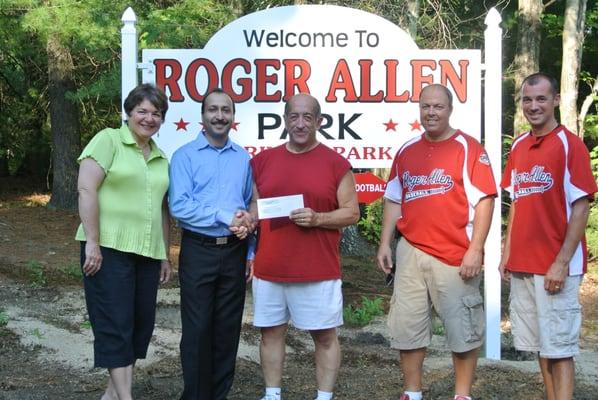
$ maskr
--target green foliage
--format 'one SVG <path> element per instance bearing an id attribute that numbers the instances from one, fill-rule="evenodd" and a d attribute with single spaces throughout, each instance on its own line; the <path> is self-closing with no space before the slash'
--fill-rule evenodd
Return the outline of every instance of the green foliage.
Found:
<path id="1" fill-rule="evenodd" d="M 442 322 L 439 317 L 435 316 L 432 320 L 432 334 L 440 336 L 444 336 L 445 332 L 444 326 Z"/>
<path id="2" fill-rule="evenodd" d="M 586 233 L 586 238 L 589 255 L 590 258 L 594 258 L 598 257 L 598 204 L 594 201 L 591 206 L 590 211 Z M 598 180 L 598 146 L 595 146 L 590 153 L 592 170 L 594 175 L 594 178 Z"/>
<path id="3" fill-rule="evenodd" d="M 598 139 L 598 114 L 587 114 L 584 120 L 584 137 L 592 139 Z M 594 99 L 594 103 L 598 105 L 598 97 Z"/>
<path id="4" fill-rule="evenodd" d="M 4 327 L 8 324 L 9 318 L 8 314 L 3 310 L 1 310 L 0 313 L 0 327 Z"/>
<path id="5" fill-rule="evenodd" d="M 371 300 L 362 295 L 362 301 L 360 306 L 353 307 L 352 305 L 349 305 L 344 308 L 343 313 L 344 322 L 350 326 L 364 326 L 370 323 L 374 317 L 382 315 L 384 313 L 383 304 L 383 299 L 380 297 L 376 297 Z"/>
<path id="6" fill-rule="evenodd" d="M 45 338 L 45 334 L 38 328 L 34 328 L 30 333 L 31 335 L 35 337 L 39 340 L 41 340 Z"/>
<path id="7" fill-rule="evenodd" d="M 379 244 L 380 240 L 382 222 L 383 206 L 383 199 L 379 199 L 372 203 L 365 206 L 365 215 L 359 220 L 358 224 L 361 233 L 370 243 Z"/>
<path id="8" fill-rule="evenodd" d="M 89 320 L 86 320 L 80 323 L 80 328 L 85 329 L 91 329 L 91 324 Z"/>
<path id="9" fill-rule="evenodd" d="M 62 267 L 61 270 L 67 277 L 72 278 L 77 280 L 81 280 L 83 276 L 82 270 L 80 265 L 77 263 L 71 263 Z"/>
<path id="10" fill-rule="evenodd" d="M 43 266 L 38 262 L 33 260 L 28 262 L 27 267 L 29 278 L 31 282 L 31 286 L 36 288 L 45 286 L 47 283 L 45 272 Z"/>

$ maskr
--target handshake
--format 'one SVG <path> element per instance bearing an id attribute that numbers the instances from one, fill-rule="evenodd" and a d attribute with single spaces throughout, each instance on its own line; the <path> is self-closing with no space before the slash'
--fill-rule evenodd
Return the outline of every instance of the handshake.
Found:
<path id="1" fill-rule="evenodd" d="M 256 217 L 246 210 L 240 209 L 235 212 L 235 213 L 233 218 L 229 226 L 229 230 L 234 234 L 241 240 L 246 238 L 248 234 L 252 233 L 256 229 L 258 222 Z"/>

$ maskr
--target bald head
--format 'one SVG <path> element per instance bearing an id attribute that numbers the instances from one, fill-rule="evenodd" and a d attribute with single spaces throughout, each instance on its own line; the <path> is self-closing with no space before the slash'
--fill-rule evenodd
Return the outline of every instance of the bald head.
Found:
<path id="1" fill-rule="evenodd" d="M 309 94 L 305 93 L 301 93 L 294 95 L 289 99 L 285 105 L 284 113 L 286 117 L 291 113 L 294 107 L 297 102 L 306 102 L 311 105 L 312 110 L 312 114 L 318 119 L 321 115 L 321 108 L 319 103 L 317 99 Z"/>
<path id="2" fill-rule="evenodd" d="M 452 109 L 453 105 L 453 98 L 452 94 L 449 89 L 445 86 L 440 84 L 432 84 L 423 88 L 420 94 L 420 98 L 424 96 L 424 94 L 428 91 L 439 91 L 443 93 L 446 97 L 449 108 Z"/>

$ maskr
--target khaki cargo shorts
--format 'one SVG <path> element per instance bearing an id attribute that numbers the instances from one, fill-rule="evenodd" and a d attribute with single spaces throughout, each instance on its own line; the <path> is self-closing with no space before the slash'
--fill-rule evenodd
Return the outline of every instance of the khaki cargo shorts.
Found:
<path id="1" fill-rule="evenodd" d="M 390 332 L 399 349 L 404 350 L 423 348 L 429 346 L 432 334 L 432 305 L 444 324 L 447 346 L 455 353 L 466 352 L 481 346 L 484 338 L 485 325 L 483 301 L 479 288 L 481 276 L 464 282 L 459 275 L 457 267 L 447 265 L 411 245 L 405 238 L 401 238 L 397 246 L 397 265 L 394 288 L 388 320 Z"/>
<path id="2" fill-rule="evenodd" d="M 561 291 L 555 294 L 549 294 L 544 288 L 544 275 L 517 273 L 512 273 L 511 280 L 510 303 L 510 318 L 515 348 L 522 351 L 528 351 L 539 352 L 540 356 L 544 358 L 556 359 L 572 357 L 579 353 L 579 340 L 581 325 L 581 307 L 578 299 L 580 286 L 582 279 L 582 275 L 566 277 L 564 286 Z"/>

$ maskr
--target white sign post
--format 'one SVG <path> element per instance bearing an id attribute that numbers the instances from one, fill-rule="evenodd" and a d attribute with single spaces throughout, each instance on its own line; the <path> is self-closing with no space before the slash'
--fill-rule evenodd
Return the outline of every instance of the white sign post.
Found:
<path id="1" fill-rule="evenodd" d="M 382 17 L 359 10 L 330 5 L 302 5 L 267 9 L 237 19 L 216 32 L 203 49 L 145 49 L 142 53 L 142 80 L 163 88 L 169 99 L 169 113 L 155 140 L 169 157 L 180 146 L 194 139 L 201 130 L 200 108 L 205 94 L 218 86 L 230 94 L 237 106 L 230 137 L 253 155 L 287 141 L 282 118 L 284 102 L 296 92 L 309 92 L 320 101 L 324 118 L 318 139 L 348 159 L 354 168 L 389 168 L 399 146 L 424 131 L 419 120 L 418 102 L 422 88 L 431 83 L 445 84 L 454 95 L 451 125 L 478 139 L 482 138 L 481 120 L 482 110 L 482 67 L 480 50 L 438 50 L 420 49 L 405 31 Z M 494 8 L 489 15 L 498 15 L 498 21 L 488 28 L 486 36 L 486 120 L 486 146 L 497 177 L 500 172 L 500 100 L 501 96 L 499 15 Z M 500 357 L 500 292 L 500 279 L 495 279 L 500 253 L 500 200 L 493 216 L 493 229 L 486 246 L 486 300 L 488 328 L 491 332 L 486 346 L 487 358 Z M 123 82 L 125 72 L 138 67 L 136 60 L 125 56 L 125 28 L 123 28 Z M 123 98 L 128 93 L 123 83 Z"/>
<path id="2" fill-rule="evenodd" d="M 502 108 L 502 30 L 499 25 L 501 21 L 500 13 L 492 7 L 485 20 L 487 27 L 485 34 L 485 45 L 484 60 L 485 64 L 484 85 L 485 92 L 484 101 L 485 105 L 484 120 L 484 144 L 489 156 L 495 178 L 500 183 L 502 172 L 502 135 L 502 127 L 501 122 Z M 485 257 L 486 263 L 484 277 L 486 322 L 486 358 L 499 360 L 501 356 L 501 333 L 500 329 L 501 315 L 501 278 L 497 268 L 501 255 L 501 198 L 499 189 L 499 195 L 495 202 L 492 223 L 485 247 Z"/>
<path id="3" fill-rule="evenodd" d="M 121 81 L 121 90 L 122 94 L 121 99 L 122 121 L 127 119 L 123 104 L 128 93 L 136 87 L 138 83 L 137 70 L 137 45 L 138 41 L 135 24 L 136 22 L 136 16 L 132 8 L 128 7 L 121 18 L 123 25 L 121 32 L 121 58 L 122 62 Z"/>

